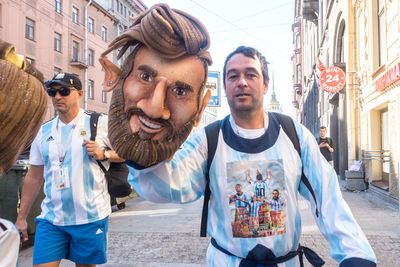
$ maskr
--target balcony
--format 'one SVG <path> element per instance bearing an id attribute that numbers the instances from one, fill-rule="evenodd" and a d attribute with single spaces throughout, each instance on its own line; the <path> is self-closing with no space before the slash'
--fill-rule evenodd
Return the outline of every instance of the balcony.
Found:
<path id="1" fill-rule="evenodd" d="M 88 66 L 85 62 L 86 61 L 78 58 L 72 58 L 70 64 L 71 66 L 75 66 L 81 69 L 85 69 L 89 67 Z"/>
<path id="2" fill-rule="evenodd" d="M 293 100 L 292 103 L 294 107 L 298 109 L 299 108 L 299 104 L 298 100 Z"/>
<path id="3" fill-rule="evenodd" d="M 294 83 L 294 89 L 296 93 L 296 94 L 301 95 L 302 95 L 302 85 L 300 83 L 296 83 L 295 85 Z"/>
<path id="4" fill-rule="evenodd" d="M 304 0 L 303 5 L 303 18 L 306 20 L 313 21 L 317 19 L 318 18 L 319 8 L 319 1 L 317 0 Z"/>

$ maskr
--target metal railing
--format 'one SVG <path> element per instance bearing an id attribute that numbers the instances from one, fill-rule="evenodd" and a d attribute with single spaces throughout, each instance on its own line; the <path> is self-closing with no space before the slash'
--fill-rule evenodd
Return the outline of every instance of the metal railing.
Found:
<path id="1" fill-rule="evenodd" d="M 364 150 L 363 153 L 363 160 L 376 160 L 382 163 L 390 162 L 391 160 L 390 150 L 386 150 L 385 149 L 381 150 Z"/>

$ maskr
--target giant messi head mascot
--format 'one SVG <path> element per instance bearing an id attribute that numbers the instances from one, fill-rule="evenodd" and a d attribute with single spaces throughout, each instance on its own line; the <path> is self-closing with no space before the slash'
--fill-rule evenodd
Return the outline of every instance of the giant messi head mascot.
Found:
<path id="1" fill-rule="evenodd" d="M 22 55 L 16 54 L 14 46 L 4 41 L 0 40 L 0 177 L 8 170 L 12 167 L 20 153 L 30 146 L 41 125 L 46 110 L 47 102 L 47 96 L 43 85 L 44 79 L 42 74 L 26 61 Z"/>
<path id="2" fill-rule="evenodd" d="M 206 82 L 208 74 L 208 67 L 212 62 L 208 49 L 210 45 L 209 34 L 201 22 L 187 13 L 171 8 L 165 4 L 157 4 L 136 18 L 131 26 L 121 35 L 111 42 L 109 48 L 102 55 L 99 60 L 106 72 L 103 86 L 106 91 L 113 91 L 109 112 L 109 137 L 112 144 L 119 156 L 141 166 L 146 167 L 171 158 L 176 151 L 188 137 L 194 125 L 198 124 L 210 97 L 210 91 L 204 92 Z M 119 49 L 118 58 L 126 57 L 120 69 L 106 58 L 107 53 Z"/>

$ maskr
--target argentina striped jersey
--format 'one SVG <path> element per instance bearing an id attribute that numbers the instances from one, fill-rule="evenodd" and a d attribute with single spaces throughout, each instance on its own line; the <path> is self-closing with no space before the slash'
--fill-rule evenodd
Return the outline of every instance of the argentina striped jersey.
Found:
<path id="1" fill-rule="evenodd" d="M 77 118 L 66 125 L 57 117 L 46 123 L 42 126 L 31 146 L 30 157 L 30 165 L 44 165 L 44 191 L 45 197 L 41 205 L 41 213 L 38 217 L 60 226 L 84 224 L 103 219 L 111 213 L 110 201 L 110 197 L 107 190 L 107 184 L 103 174 L 96 161 L 87 154 L 86 149 L 82 145 L 84 139 L 90 139 L 90 115 L 80 108 Z M 107 147 L 111 147 L 110 143 L 107 136 L 107 116 L 104 115 L 99 117 L 96 141 L 101 148 Z M 70 186 L 62 189 L 57 186 L 57 177 L 60 168 L 59 165 L 60 148 L 65 149 L 65 156 L 62 167 L 67 168 Z M 75 121 L 77 127 L 72 127 Z M 70 145 L 65 143 L 70 139 Z M 62 144 L 57 144 L 59 139 Z M 108 168 L 105 161 L 104 165 Z"/>
<path id="2" fill-rule="evenodd" d="M 320 153 L 314 136 L 303 126 L 296 122 L 295 126 L 301 148 L 301 159 L 291 141 L 280 126 L 279 121 L 270 113 L 264 117 L 268 122 L 268 127 L 264 134 L 256 138 L 236 135 L 233 129 L 228 115 L 221 123 L 216 152 L 209 171 L 211 195 L 210 199 L 207 230 L 209 235 L 217 241 L 218 245 L 236 256 L 229 256 L 210 245 L 207 254 L 208 266 L 238 266 L 241 259 L 246 257 L 250 251 L 258 245 L 271 249 L 277 257 L 285 255 L 289 252 L 297 249 L 301 233 L 301 219 L 298 202 L 298 192 L 310 202 L 311 209 L 315 211 L 315 203 L 309 191 L 300 181 L 303 164 L 304 172 L 315 192 L 320 216 L 315 218 L 317 225 L 330 244 L 332 258 L 340 262 L 348 258 L 358 257 L 375 262 L 375 255 L 365 236 L 354 219 L 348 206 L 343 199 L 339 188 L 336 173 Z M 129 181 L 139 195 L 150 201 L 185 203 L 197 200 L 204 194 L 207 163 L 207 138 L 203 128 L 186 141 L 182 149 L 178 150 L 172 159 L 144 169 L 139 166 L 130 166 Z M 265 189 L 265 200 L 272 198 L 273 189 L 278 189 L 285 205 L 279 214 L 274 213 L 271 224 L 271 214 L 267 206 L 260 208 L 262 214 L 256 224 L 250 224 L 246 214 L 237 215 L 234 211 L 235 207 L 230 200 L 237 184 L 241 185 L 244 193 L 253 196 L 255 189 L 246 179 L 246 172 L 253 178 L 257 172 L 270 174 L 271 178 Z M 277 266 L 299 266 L 299 261 L 297 257 Z"/>

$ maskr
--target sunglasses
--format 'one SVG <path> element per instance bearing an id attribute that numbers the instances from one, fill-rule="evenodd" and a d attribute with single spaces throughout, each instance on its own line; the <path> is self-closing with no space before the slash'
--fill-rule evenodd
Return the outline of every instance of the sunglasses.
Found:
<path id="1" fill-rule="evenodd" d="M 71 89 L 67 87 L 62 87 L 58 89 L 50 88 L 47 89 L 47 92 L 50 97 L 55 97 L 57 92 L 62 96 L 66 96 L 70 95 L 71 91 L 72 90 L 78 91 L 76 90 L 78 89 Z"/>

